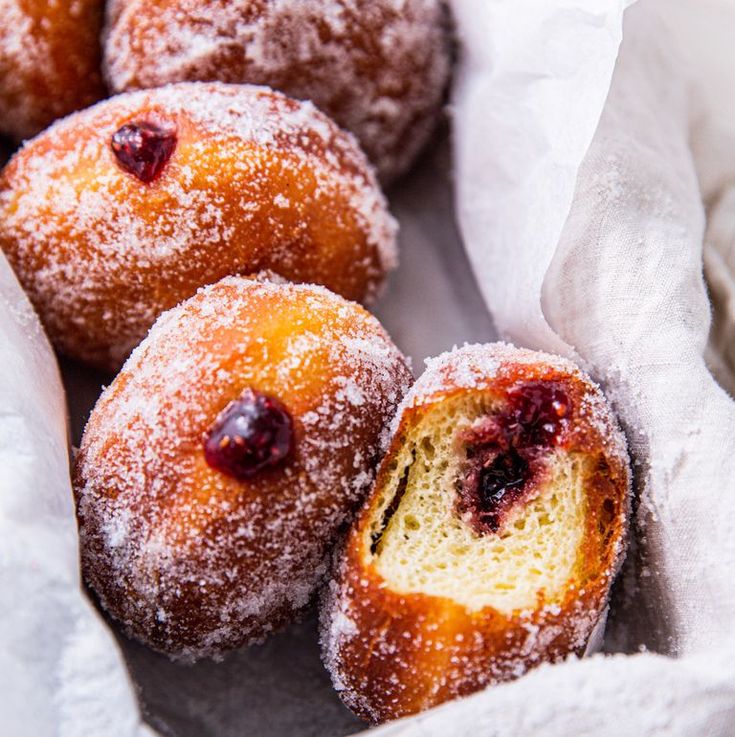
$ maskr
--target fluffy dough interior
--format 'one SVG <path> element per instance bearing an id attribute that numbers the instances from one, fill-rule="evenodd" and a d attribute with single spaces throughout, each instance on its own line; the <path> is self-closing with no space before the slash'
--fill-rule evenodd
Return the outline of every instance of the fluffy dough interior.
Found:
<path id="1" fill-rule="evenodd" d="M 543 591 L 543 604 L 554 605 L 576 576 L 578 552 L 585 528 L 584 459 L 557 449 L 550 460 L 548 476 L 542 481 L 540 493 L 526 504 L 516 504 L 497 533 L 479 534 L 459 516 L 455 506 L 464 453 L 460 435 L 478 418 L 493 410 L 487 397 L 453 397 L 433 406 L 407 437 L 367 530 L 366 546 L 371 552 L 373 565 L 392 590 L 404 593 L 418 592 L 452 599 L 473 612 L 488 606 L 508 615 L 517 610 L 534 610 L 539 604 L 539 593 Z"/>

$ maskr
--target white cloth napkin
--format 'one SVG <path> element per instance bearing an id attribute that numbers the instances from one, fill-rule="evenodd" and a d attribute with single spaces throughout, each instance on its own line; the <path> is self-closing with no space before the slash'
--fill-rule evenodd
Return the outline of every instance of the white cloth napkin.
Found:
<path id="1" fill-rule="evenodd" d="M 79 577 L 77 534 L 69 477 L 65 401 L 56 362 L 36 316 L 4 257 L 0 252 L 0 489 L 0 734 L 4 737 L 142 737 L 153 734 L 140 724 L 135 697 L 113 637 L 82 592 Z"/>
<path id="2" fill-rule="evenodd" d="M 522 345 L 564 352 L 580 361 L 604 384 L 627 430 L 635 462 L 639 498 L 634 521 L 636 538 L 610 619 L 608 648 L 659 652 L 594 658 L 540 669 L 519 680 L 378 731 L 376 735 L 509 735 L 733 735 L 735 726 L 735 404 L 711 376 L 704 359 L 710 325 L 710 308 L 702 272 L 706 212 L 708 272 L 718 308 L 710 349 L 724 383 L 732 373 L 735 258 L 735 117 L 725 115 L 733 101 L 735 5 L 723 1 L 641 0 L 624 13 L 619 2 L 455 0 L 464 53 L 455 99 L 457 190 L 461 229 L 482 289 L 500 332 Z M 621 29 L 623 40 L 604 108 L 600 95 L 612 66 Z"/>

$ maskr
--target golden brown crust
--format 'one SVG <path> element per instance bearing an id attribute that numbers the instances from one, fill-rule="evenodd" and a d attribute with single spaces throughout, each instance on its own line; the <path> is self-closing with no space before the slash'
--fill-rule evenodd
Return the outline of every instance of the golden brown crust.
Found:
<path id="1" fill-rule="evenodd" d="M 481 360 L 469 371 L 458 371 L 462 358 L 438 359 L 407 395 L 397 429 L 381 465 L 372 491 L 351 530 L 322 610 L 324 659 L 345 702 L 363 719 L 377 723 L 405 716 L 517 676 L 539 663 L 558 661 L 573 653 L 581 654 L 593 629 L 605 607 L 610 586 L 622 558 L 627 530 L 630 477 L 624 441 L 598 389 L 572 365 L 546 355 L 499 346 L 475 346 L 482 360 L 493 359 L 483 376 Z M 488 606 L 473 612 L 449 598 L 393 591 L 375 567 L 366 533 L 395 464 L 396 457 L 411 431 L 436 403 L 461 392 L 488 392 L 501 397 L 510 387 L 529 381 L 559 382 L 566 389 L 574 410 L 563 439 L 563 449 L 594 461 L 584 483 L 587 504 L 585 536 L 579 548 L 576 580 L 571 580 L 562 601 L 548 603 L 540 591 L 535 609 L 505 614 Z M 477 357 L 470 356 L 464 367 Z"/>
<path id="2" fill-rule="evenodd" d="M 371 300 L 394 261 L 395 225 L 364 157 L 351 139 L 308 103 L 299 103 L 262 87 L 185 83 L 162 89 L 123 95 L 65 119 L 31 142 L 12 159 L 0 178 L 0 244 L 35 306 L 55 346 L 64 353 L 106 369 L 116 369 L 145 334 L 158 315 L 193 294 L 199 287 L 229 275 L 271 270 L 293 281 L 320 283 L 350 299 Z M 159 177 L 147 185 L 120 167 L 110 148 L 111 136 L 124 124 L 142 120 L 175 124 L 177 134 L 175 150 Z"/>
<path id="3" fill-rule="evenodd" d="M 210 655 L 260 639 L 289 620 L 307 601 L 325 571 L 325 558 L 340 528 L 350 516 L 372 478 L 381 434 L 411 380 L 407 364 L 375 319 L 360 307 L 317 287 L 266 283 L 231 277 L 203 291 L 163 316 L 95 406 L 81 443 L 74 474 L 84 576 L 106 608 L 134 636 L 163 652 L 187 659 Z M 293 420 L 295 439 L 292 453 L 285 462 L 242 482 L 211 467 L 205 459 L 202 438 L 223 408 L 249 387 L 274 397 L 285 405 Z"/>
<path id="4" fill-rule="evenodd" d="M 51 3 L 46 0 L 0 0 L 0 15 L 2 22 L 0 29 L 0 132 L 17 139 L 30 138 L 58 118 L 89 105 L 106 95 L 100 69 L 101 61 L 100 35 L 102 28 L 103 0 L 57 0 Z"/>
<path id="5" fill-rule="evenodd" d="M 406 0 L 399 4 L 377 0 L 297 0 L 231 0 L 215 3 L 202 0 L 160 0 L 153 5 L 146 0 L 115 0 L 109 5 L 105 47 L 106 71 L 112 88 L 118 91 L 151 87 L 186 80 L 265 84 L 299 99 L 309 99 L 344 128 L 353 132 L 385 181 L 405 170 L 427 139 L 438 118 L 449 71 L 448 35 L 443 4 L 438 0 Z"/>

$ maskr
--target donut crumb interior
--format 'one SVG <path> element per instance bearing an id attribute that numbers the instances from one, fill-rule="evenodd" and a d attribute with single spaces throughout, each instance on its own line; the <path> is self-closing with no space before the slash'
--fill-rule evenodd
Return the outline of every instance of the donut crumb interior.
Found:
<path id="1" fill-rule="evenodd" d="M 447 597 L 474 611 L 490 606 L 503 613 L 537 608 L 540 594 L 545 605 L 555 604 L 578 577 L 578 559 L 585 526 L 585 461 L 581 455 L 555 449 L 539 492 L 525 504 L 516 504 L 496 533 L 480 534 L 457 513 L 457 487 L 462 476 L 463 459 L 462 434 L 476 420 L 497 409 L 497 403 L 487 396 L 477 393 L 444 399 L 433 405 L 406 437 L 384 483 L 384 487 L 366 530 L 366 546 L 375 568 L 393 591 Z"/>

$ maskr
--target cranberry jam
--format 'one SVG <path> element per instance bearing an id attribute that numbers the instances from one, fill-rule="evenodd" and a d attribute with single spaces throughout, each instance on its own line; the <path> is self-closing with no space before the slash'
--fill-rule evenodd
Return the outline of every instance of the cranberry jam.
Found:
<path id="1" fill-rule="evenodd" d="M 570 413 L 569 399 L 563 387 L 557 382 L 526 382 L 512 387 L 507 393 L 507 403 L 502 411 L 479 422 L 464 436 L 467 452 L 467 470 L 460 488 L 459 503 L 461 512 L 468 513 L 477 532 L 498 532 L 504 514 L 523 494 L 529 483 L 540 470 L 545 452 L 558 443 Z"/>
<path id="2" fill-rule="evenodd" d="M 112 150 L 122 168 L 135 176 L 144 183 L 149 183 L 156 179 L 162 171 L 173 154 L 177 141 L 176 132 L 174 126 L 165 126 L 150 122 L 140 121 L 126 124 L 119 128 L 113 135 L 111 141 Z"/>
<path id="3" fill-rule="evenodd" d="M 273 397 L 247 388 L 240 397 L 226 406 L 204 437 L 204 452 L 207 463 L 212 467 L 239 480 L 250 479 L 264 469 L 278 464 L 286 458 L 293 447 L 293 423 L 290 414 L 281 402 Z"/>

